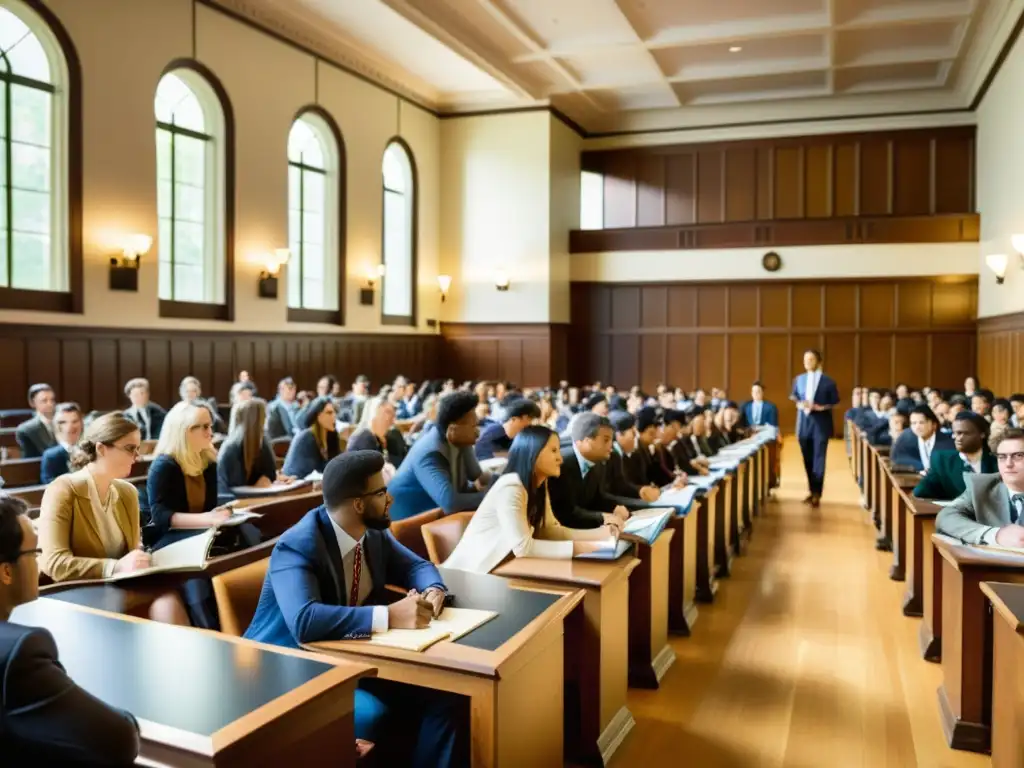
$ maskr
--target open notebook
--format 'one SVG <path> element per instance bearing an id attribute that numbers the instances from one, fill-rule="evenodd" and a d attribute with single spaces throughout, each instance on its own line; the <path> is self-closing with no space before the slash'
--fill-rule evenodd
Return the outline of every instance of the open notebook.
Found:
<path id="1" fill-rule="evenodd" d="M 678 507 L 689 508 L 698 492 L 702 490 L 700 486 L 691 483 L 681 488 L 677 489 L 670 485 L 665 487 L 662 491 L 661 495 L 655 504 L 662 505 L 672 505 Z"/>
<path id="2" fill-rule="evenodd" d="M 591 553 L 575 555 L 573 559 L 612 560 L 616 560 L 628 552 L 632 549 L 632 543 L 623 539 L 618 539 L 614 548 L 608 546 Z"/>
<path id="3" fill-rule="evenodd" d="M 1024 564 L 1024 548 L 1008 547 L 996 544 L 988 545 L 980 545 L 966 544 L 958 539 L 938 532 L 935 537 L 948 543 L 983 552 L 988 555 L 997 557 L 1005 560 L 1009 563 L 1020 564 Z"/>
<path id="4" fill-rule="evenodd" d="M 114 574 L 108 581 L 120 581 L 158 573 L 189 571 L 198 571 L 204 568 L 217 533 L 217 528 L 209 528 L 196 535 L 178 541 L 152 553 L 152 566 L 146 569 Z"/>
<path id="5" fill-rule="evenodd" d="M 391 629 L 382 633 L 373 634 L 367 642 L 373 645 L 391 647 L 416 652 L 421 652 L 443 640 L 457 640 L 498 615 L 495 611 L 445 607 L 438 618 L 432 620 L 430 626 L 423 629 Z"/>
<path id="6" fill-rule="evenodd" d="M 624 525 L 623 534 L 627 535 L 648 545 L 652 545 L 675 513 L 675 509 L 651 509 L 634 512 Z"/>

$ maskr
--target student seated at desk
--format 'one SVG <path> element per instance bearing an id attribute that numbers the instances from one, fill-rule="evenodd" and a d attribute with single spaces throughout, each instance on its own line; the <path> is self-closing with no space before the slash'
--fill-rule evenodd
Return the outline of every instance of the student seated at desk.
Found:
<path id="1" fill-rule="evenodd" d="M 254 618 L 244 636 L 249 639 L 292 648 L 319 641 L 361 639 L 389 629 L 423 629 L 443 608 L 446 592 L 437 568 L 399 544 L 388 531 L 391 497 L 381 475 L 385 460 L 378 451 L 355 451 L 333 458 L 325 468 L 323 480 L 324 505 L 310 511 L 281 537 L 273 550 Z M 461 697 L 376 678 L 361 680 L 355 698 L 355 737 L 375 742 L 382 766 L 467 766 L 467 734 L 459 727 L 462 711 Z M 406 597 L 388 604 L 388 583 L 410 591 Z"/>
<path id="2" fill-rule="evenodd" d="M 25 514 L 27 506 L 19 499 L 0 494 L 0 684 L 0 763 L 6 768 L 40 768 L 44 766 L 130 766 L 134 763 L 140 748 L 138 724 L 131 714 L 111 707 L 80 688 L 67 675 L 58 660 L 58 649 L 48 630 L 15 624 L 9 620 L 15 608 L 38 598 L 37 534 Z"/>
<path id="3" fill-rule="evenodd" d="M 396 414 L 395 406 L 389 401 L 376 397 L 365 406 L 363 414 L 366 425 L 362 427 L 351 436 L 347 443 L 346 451 L 373 450 L 383 454 L 386 463 L 384 472 L 385 480 L 388 483 L 407 453 L 407 447 L 401 434 L 394 426 Z"/>
<path id="4" fill-rule="evenodd" d="M 545 426 L 527 426 L 514 439 L 505 470 L 491 488 L 470 520 L 461 540 L 445 563 L 444 567 L 479 573 L 488 573 L 510 556 L 564 559 L 614 546 L 618 529 L 606 526 L 584 530 L 563 527 L 553 515 L 548 494 L 548 479 L 559 476 L 563 462 L 557 435 Z"/>
<path id="5" fill-rule="evenodd" d="M 506 419 L 503 423 L 494 423 L 484 428 L 475 445 L 475 456 L 480 460 L 493 458 L 499 454 L 507 454 L 511 448 L 512 442 L 519 432 L 532 423 L 534 419 L 541 419 L 541 410 L 537 403 L 523 397 L 508 404 L 505 408 Z"/>
<path id="6" fill-rule="evenodd" d="M 615 432 L 615 439 L 612 452 L 609 457 L 606 476 L 608 492 L 615 496 L 648 502 L 657 501 L 660 496 L 660 488 L 647 480 L 647 464 L 644 460 L 643 449 L 640 445 L 634 417 L 625 410 L 611 412 L 609 419 Z"/>
<path id="7" fill-rule="evenodd" d="M 990 474 L 998 471 L 996 460 L 988 448 L 987 441 L 990 426 L 984 418 L 970 411 L 963 411 L 956 415 L 953 426 L 954 451 L 936 451 L 931 456 L 929 470 L 912 492 L 915 497 L 937 500 L 953 500 L 966 491 L 965 474 Z"/>
<path id="8" fill-rule="evenodd" d="M 33 384 L 28 391 L 28 401 L 34 412 L 34 416 L 17 427 L 15 437 L 21 453 L 21 458 L 40 458 L 47 449 L 57 445 L 57 440 L 54 434 L 53 419 L 55 413 L 56 399 L 52 387 L 47 384 Z"/>
<path id="9" fill-rule="evenodd" d="M 40 472 L 40 483 L 48 484 L 58 477 L 66 474 L 70 471 L 69 464 L 72 449 L 81 437 L 83 426 L 82 414 L 78 404 L 71 402 L 58 404 L 53 422 L 58 444 L 44 451 L 41 461 Z"/>
<path id="10" fill-rule="evenodd" d="M 907 430 L 908 420 L 907 415 L 900 411 L 895 410 L 890 412 L 888 420 L 888 429 L 883 431 L 881 429 L 876 432 L 872 444 L 878 446 L 890 446 L 899 438 L 901 434 Z"/>
<path id="11" fill-rule="evenodd" d="M 862 395 L 863 389 L 859 387 L 855 387 L 852 391 L 851 398 L 851 407 L 844 413 L 844 421 L 850 421 L 856 424 L 863 410 L 862 403 Z"/>
<path id="12" fill-rule="evenodd" d="M 932 453 L 936 451 L 956 451 L 953 439 L 939 431 L 939 420 L 928 405 L 918 405 L 910 413 L 910 430 L 904 430 L 892 444 L 890 459 L 892 465 L 908 467 L 922 473 L 930 468 Z"/>
<path id="13" fill-rule="evenodd" d="M 297 387 L 292 377 L 285 377 L 279 381 L 277 390 L 278 394 L 267 406 L 266 434 L 269 440 L 274 440 L 284 438 L 292 438 L 300 432 L 301 428 L 299 423 L 300 409 L 297 399 Z"/>
<path id="14" fill-rule="evenodd" d="M 179 386 L 179 394 L 181 402 L 202 404 L 211 414 L 213 433 L 218 434 L 224 434 L 227 430 L 219 414 L 219 409 L 215 398 L 203 398 L 200 380 L 193 376 L 185 376 Z"/>
<path id="15" fill-rule="evenodd" d="M 423 435 L 411 448 L 402 466 L 387 486 L 394 499 L 392 519 L 401 520 L 438 507 L 446 514 L 477 509 L 492 481 L 491 475 L 481 469 L 473 451 L 478 434 L 477 418 L 475 411 L 478 399 L 475 393 L 460 391 L 447 394 L 440 400 L 435 427 Z"/>
<path id="16" fill-rule="evenodd" d="M 1024 394 L 1020 393 L 1013 393 L 1009 398 L 1012 413 L 1010 420 L 1010 425 L 1017 428 L 1024 428 Z"/>
<path id="17" fill-rule="evenodd" d="M 292 482 L 295 478 L 278 473 L 273 450 L 265 435 L 266 403 L 260 397 L 236 403 L 232 409 L 228 436 L 221 445 L 217 455 L 217 473 L 219 494 L 227 496 L 233 495 L 232 489 L 240 487 L 269 488 L 276 482 L 283 483 Z"/>
<path id="18" fill-rule="evenodd" d="M 1024 430 L 1010 428 L 999 443 L 995 455 L 999 474 L 971 474 L 965 478 L 966 490 L 949 505 L 941 509 L 936 519 L 937 532 L 956 538 L 967 544 L 980 545 L 997 545 L 1018 548 L 1024 547 Z"/>
<path id="19" fill-rule="evenodd" d="M 667 451 L 662 441 L 662 427 L 655 407 L 643 407 L 635 413 L 638 448 L 629 461 L 623 461 L 623 471 L 629 482 L 638 485 L 652 484 L 659 488 L 673 481 L 675 474 L 675 465 L 671 456 L 666 456 Z"/>
<path id="20" fill-rule="evenodd" d="M 158 439 L 166 416 L 166 410 L 150 401 L 150 386 L 148 380 L 144 378 L 134 378 L 127 382 L 124 390 L 131 403 L 131 407 L 124 411 L 124 415 L 138 426 L 143 441 Z"/>
<path id="21" fill-rule="evenodd" d="M 778 427 L 778 409 L 775 404 L 764 399 L 764 388 L 760 381 L 755 381 L 751 388 L 751 399 L 743 404 L 740 413 L 742 426 L 754 428 L 768 425 Z"/>
<path id="22" fill-rule="evenodd" d="M 973 412 L 991 421 L 992 417 L 990 413 L 993 399 L 992 393 L 985 390 L 978 390 L 970 397 L 970 407 Z"/>
<path id="23" fill-rule="evenodd" d="M 693 422 L 684 411 L 668 411 L 665 416 L 667 424 L 675 430 L 675 435 L 668 448 L 675 460 L 675 464 L 679 471 L 688 476 L 709 474 L 709 461 L 706 455 L 701 454 L 702 447 L 699 439 L 694 443 Z M 696 414 L 702 413 L 697 409 Z"/>
<path id="24" fill-rule="evenodd" d="M 740 426 L 740 420 L 739 409 L 733 401 L 723 401 L 716 417 L 716 432 L 714 441 L 709 440 L 712 448 L 716 453 L 726 447 L 744 439 L 747 435 Z"/>
<path id="25" fill-rule="evenodd" d="M 136 458 L 141 438 L 137 425 L 119 413 L 110 413 L 93 421 L 73 450 L 71 460 L 72 472 L 56 479 L 47 488 L 43 496 L 38 524 L 41 550 L 40 569 L 55 582 L 108 578 L 118 573 L 139 570 L 151 566 L 150 556 L 141 548 L 139 499 L 137 489 L 126 481 Z M 165 623 L 187 625 L 189 620 L 183 604 L 175 591 L 153 594 L 149 609 L 149 618 Z"/>
<path id="26" fill-rule="evenodd" d="M 696 459 L 702 460 L 706 465 L 716 452 L 710 442 L 709 437 L 710 433 L 709 426 L 711 419 L 709 412 L 701 409 L 695 409 L 690 421 L 691 432 L 690 439 L 690 445 L 696 455 Z"/>
<path id="27" fill-rule="evenodd" d="M 331 397 L 321 396 L 314 399 L 303 412 L 304 428 L 290 443 L 283 467 L 284 475 L 303 479 L 313 472 L 322 472 L 329 461 L 340 453 L 340 441 L 337 431 L 337 412 Z"/>

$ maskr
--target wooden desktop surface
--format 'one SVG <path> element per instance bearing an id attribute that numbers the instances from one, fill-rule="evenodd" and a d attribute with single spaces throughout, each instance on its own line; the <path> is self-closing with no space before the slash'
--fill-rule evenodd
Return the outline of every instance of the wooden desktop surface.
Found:
<path id="1" fill-rule="evenodd" d="M 981 590 L 988 598 L 994 608 L 992 686 L 992 718 L 991 747 L 993 768 L 1024 768 L 1024 585 L 987 582 L 981 584 Z"/>

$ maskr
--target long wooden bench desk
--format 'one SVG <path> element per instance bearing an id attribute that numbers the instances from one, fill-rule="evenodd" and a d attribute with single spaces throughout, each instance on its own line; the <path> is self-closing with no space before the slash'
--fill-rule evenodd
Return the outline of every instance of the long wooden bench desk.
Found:
<path id="1" fill-rule="evenodd" d="M 672 527 L 666 527 L 651 546 L 639 543 L 635 545 L 635 553 L 640 562 L 630 575 L 629 606 L 629 685 L 635 687 L 658 688 L 662 679 L 677 657 L 668 642 L 671 544 L 677 533 Z"/>
<path id="2" fill-rule="evenodd" d="M 991 703 L 992 723 L 991 740 L 992 768 L 1024 768 L 1024 585 L 987 582 L 980 585 L 993 607 L 992 699 Z"/>
<path id="3" fill-rule="evenodd" d="M 376 673 L 365 663 L 345 663 L 205 631 L 161 624 L 112 614 L 44 598 L 15 609 L 11 620 L 26 625 L 46 628 L 55 637 L 62 665 L 82 688 L 110 705 L 133 713 L 140 725 L 142 757 L 162 765 L 210 766 L 247 768 L 260 765 L 355 766 L 353 709 L 355 689 L 359 679 Z"/>
<path id="4" fill-rule="evenodd" d="M 907 501 L 904 494 L 911 494 L 922 477 L 917 473 L 900 471 L 887 462 L 883 465 L 885 486 L 883 490 L 884 518 L 883 535 L 893 556 L 892 564 L 889 575 L 892 580 L 901 581 L 905 579 L 907 528 Z"/>
<path id="5" fill-rule="evenodd" d="M 697 514 L 697 531 L 695 577 L 695 599 L 700 602 L 711 603 L 718 589 L 715 546 L 717 526 L 719 485 L 714 485 L 699 500 L 699 506 L 690 514 Z"/>
<path id="6" fill-rule="evenodd" d="M 695 498 L 686 515 L 673 518 L 667 528 L 675 533 L 669 543 L 668 610 L 668 626 L 671 633 L 683 636 L 689 636 L 698 617 L 698 611 L 696 605 L 698 520 L 700 500 Z"/>

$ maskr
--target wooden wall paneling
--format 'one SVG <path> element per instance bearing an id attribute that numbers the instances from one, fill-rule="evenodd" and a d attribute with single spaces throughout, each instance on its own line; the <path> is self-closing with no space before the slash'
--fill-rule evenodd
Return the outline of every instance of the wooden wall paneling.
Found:
<path id="1" fill-rule="evenodd" d="M 956 282 L 936 282 L 932 284 L 932 324 L 936 327 L 964 326 L 973 322 L 977 312 L 976 304 L 977 300 L 977 284 L 975 280 Z"/>
<path id="2" fill-rule="evenodd" d="M 789 365 L 787 371 L 790 381 L 797 375 L 804 371 L 803 360 L 804 353 L 810 349 L 816 350 L 824 357 L 823 333 L 815 332 L 795 332 L 790 335 L 790 352 Z M 829 361 L 826 357 L 823 361 L 825 371 L 829 369 Z"/>
<path id="3" fill-rule="evenodd" d="M 926 282 L 918 281 L 905 281 L 896 284 L 896 326 L 902 328 L 908 327 L 917 328 L 926 328 L 931 325 L 932 305 L 932 285 Z"/>
<path id="4" fill-rule="evenodd" d="M 497 360 L 498 378 L 525 386 L 523 359 L 524 355 L 524 341 L 520 339 L 500 339 L 497 345 Z"/>
<path id="5" fill-rule="evenodd" d="M 974 173 L 973 169 L 974 147 L 974 138 L 967 136 L 938 136 L 935 140 L 935 167 L 936 171 L 934 181 L 935 213 L 945 213 L 975 210 L 974 197 Z"/>
<path id="6" fill-rule="evenodd" d="M 667 358 L 666 362 L 668 383 L 674 386 L 681 387 L 685 390 L 692 390 L 698 386 L 697 345 L 697 335 L 686 333 L 669 333 L 667 340 Z"/>
<path id="7" fill-rule="evenodd" d="M 725 385 L 729 397 L 741 403 L 749 398 L 749 394 L 752 383 L 759 378 L 758 361 L 758 338 L 757 333 L 730 333 L 728 339 L 728 378 Z"/>
<path id="8" fill-rule="evenodd" d="M 858 367 L 859 381 L 862 386 L 883 388 L 894 386 L 892 333 L 863 333 L 860 337 L 859 344 Z"/>
<path id="9" fill-rule="evenodd" d="M 668 288 L 663 286 L 648 286 L 641 289 L 641 311 L 640 326 L 644 328 L 665 328 L 668 323 Z"/>
<path id="10" fill-rule="evenodd" d="M 784 363 L 790 359 L 790 339 L 788 334 L 768 334 L 762 333 L 758 335 L 760 367 L 759 378 L 765 390 L 765 396 L 780 408 L 780 426 L 789 425 L 786 429 L 791 430 L 794 423 L 795 408 L 789 399 L 791 380 L 800 370 L 787 370 Z"/>
<path id="11" fill-rule="evenodd" d="M 824 357 L 824 368 L 836 383 L 843 405 L 835 409 L 833 414 L 834 424 L 834 429 L 838 434 L 842 434 L 842 421 L 846 409 L 845 405 L 849 400 L 853 388 L 856 384 L 856 357 L 857 335 L 853 333 L 830 333 L 826 332 L 824 336 L 823 353 Z"/>
<path id="12" fill-rule="evenodd" d="M 517 380 L 523 386 L 546 386 L 557 383 L 557 378 L 551 375 L 551 362 L 552 350 L 550 344 L 550 335 L 538 338 L 523 338 L 521 345 L 521 374 Z"/>
<path id="13" fill-rule="evenodd" d="M 859 214 L 858 183 L 858 147 L 856 142 L 841 142 L 835 146 L 833 158 L 834 168 L 832 179 L 833 183 L 834 215 L 842 217 L 855 216 Z"/>
<path id="14" fill-rule="evenodd" d="M 53 387 L 57 387 L 61 379 L 60 342 L 57 338 L 44 338 L 36 340 L 28 349 L 27 362 L 28 379 L 31 384 L 37 383 L 48 383 Z M 59 390 L 54 393 L 59 402 L 64 396 Z"/>
<path id="15" fill-rule="evenodd" d="M 123 339 L 118 344 L 118 380 L 122 386 L 130 379 L 142 375 L 145 370 L 144 351 L 144 343 L 142 339 Z M 128 402 L 126 397 L 119 393 L 119 404 L 127 406 Z"/>
<path id="16" fill-rule="evenodd" d="M 932 351 L 931 356 L 932 364 L 931 377 L 934 386 L 962 391 L 965 378 L 976 371 L 978 359 L 976 355 L 976 335 L 965 333 L 945 333 L 934 335 L 932 339 Z M 982 386 L 993 388 L 995 392 L 1006 393 L 1012 382 L 999 382 L 995 387 L 982 379 Z"/>
<path id="17" fill-rule="evenodd" d="M 0 401 L 4 408 L 14 409 L 29 408 L 26 398 L 29 385 L 25 363 L 25 341 L 20 338 L 8 338 L 0 337 L 0 358 L 3 362 L 3 374 L 0 378 Z M 68 389 L 66 380 L 53 385 L 60 385 L 65 393 Z M 58 397 L 66 397 L 62 392 L 58 392 Z"/>
<path id="18" fill-rule="evenodd" d="M 750 221 L 756 219 L 758 186 L 757 171 L 757 156 L 755 147 L 738 146 L 725 151 L 726 170 L 725 175 L 725 221 Z"/>
<path id="19" fill-rule="evenodd" d="M 640 306 L 641 301 L 640 288 L 636 286 L 616 286 L 611 289 L 612 294 L 611 305 L 611 327 L 618 328 L 635 329 L 640 327 L 640 319 L 641 315 Z"/>
<path id="20" fill-rule="evenodd" d="M 728 297 L 727 288 L 720 284 L 703 284 L 698 291 L 698 326 L 706 328 L 723 328 L 727 325 Z"/>
<path id="21" fill-rule="evenodd" d="M 119 396 L 123 382 L 119 381 L 117 362 L 117 342 L 110 338 L 95 338 L 90 345 L 91 389 L 91 401 L 88 405 L 83 403 L 83 407 L 104 411 L 116 409 L 124 404 Z"/>
<path id="22" fill-rule="evenodd" d="M 171 390 L 171 396 L 168 401 L 169 404 L 178 400 L 180 383 L 185 376 L 193 375 L 191 345 L 187 338 L 173 338 L 170 343 Z"/>
<path id="23" fill-rule="evenodd" d="M 863 283 L 859 286 L 860 300 L 860 326 L 864 328 L 881 329 L 893 327 L 895 316 L 895 302 L 896 292 L 894 283 Z"/>
<path id="24" fill-rule="evenodd" d="M 774 168 L 773 164 L 774 154 L 771 146 L 761 146 L 756 149 L 757 156 L 756 181 L 757 186 L 756 199 L 756 219 L 761 220 L 768 220 L 774 218 Z"/>
<path id="25" fill-rule="evenodd" d="M 895 363 L 893 381 L 893 385 L 903 382 L 914 388 L 930 385 L 931 377 L 929 361 L 929 339 L 927 333 L 901 333 L 894 336 L 895 352 Z"/>
<path id="26" fill-rule="evenodd" d="M 697 154 L 698 173 L 697 198 L 697 223 L 705 223 L 720 222 L 725 221 L 724 152 L 720 150 L 706 150 Z"/>
<path id="27" fill-rule="evenodd" d="M 639 158 L 637 165 L 637 226 L 662 226 L 666 224 L 665 215 L 665 185 L 666 158 L 662 155 L 647 155 Z"/>
<path id="28" fill-rule="evenodd" d="M 696 159 L 694 154 L 685 153 L 668 156 L 666 166 L 666 223 L 670 225 L 687 225 L 697 223 L 696 207 L 697 196 L 696 173 Z"/>
<path id="29" fill-rule="evenodd" d="M 674 328 L 692 328 L 697 326 L 698 294 L 696 286 L 668 286 L 668 326 Z"/>
<path id="30" fill-rule="evenodd" d="M 892 145 L 893 159 L 893 212 L 897 215 L 925 215 L 933 212 L 931 200 L 932 192 L 932 150 L 930 137 L 909 137 L 895 140 Z"/>
<path id="31" fill-rule="evenodd" d="M 208 339 L 194 339 L 191 344 L 192 360 L 191 374 L 198 378 L 202 386 L 204 395 L 215 397 L 219 401 L 224 401 L 224 394 L 219 392 L 213 385 L 214 378 L 213 374 L 214 366 L 213 343 Z"/>
<path id="32" fill-rule="evenodd" d="M 612 377 L 611 365 L 612 355 L 612 336 L 607 334 L 593 333 L 592 361 L 593 366 L 590 370 L 593 375 L 584 377 L 584 380 L 594 380 L 609 381 Z"/>
<path id="33" fill-rule="evenodd" d="M 760 328 L 788 328 L 790 324 L 790 312 L 789 285 L 784 283 L 773 282 L 769 283 L 762 283 L 759 288 Z"/>
<path id="34" fill-rule="evenodd" d="M 287 346 L 285 341 L 280 339 L 275 339 L 270 342 L 269 348 L 270 358 L 269 362 L 274 378 L 280 379 L 287 375 L 289 370 L 289 363 L 287 357 Z M 343 365 L 337 374 L 342 382 L 348 382 L 352 380 L 350 372 L 348 372 Z M 316 382 L 311 383 L 315 386 Z M 353 352 L 357 351 L 353 348 Z"/>
<path id="35" fill-rule="evenodd" d="M 802 147 L 777 147 L 774 156 L 774 219 L 790 219 L 803 218 L 805 214 L 804 197 L 803 154 Z"/>
<path id="36" fill-rule="evenodd" d="M 706 333 L 697 336 L 697 385 L 705 388 L 726 386 L 726 357 L 727 335 L 723 333 Z"/>
<path id="37" fill-rule="evenodd" d="M 234 352 L 235 346 L 233 340 L 215 340 L 212 345 L 212 379 L 208 382 L 204 382 L 204 387 L 211 388 L 211 393 L 217 393 L 222 398 L 224 393 L 230 393 L 230 389 L 237 381 L 240 368 L 236 367 L 236 361 Z"/>
<path id="38" fill-rule="evenodd" d="M 165 407 L 177 400 L 176 383 L 172 381 L 170 362 L 170 343 L 167 339 L 153 338 L 145 338 L 144 343 L 144 367 L 141 375 L 149 381 L 150 387 L 150 396 L 153 401 Z M 67 350 L 65 350 L 65 365 L 69 359 Z"/>
<path id="39" fill-rule="evenodd" d="M 658 383 L 665 381 L 667 372 L 666 359 L 667 340 L 665 333 L 652 333 L 640 335 L 640 375 L 637 381 L 645 392 L 654 392 Z"/>
<path id="40" fill-rule="evenodd" d="M 637 222 L 636 156 L 627 153 L 610 153 L 605 166 L 604 187 L 604 224 L 605 228 L 634 227 Z"/>
<path id="41" fill-rule="evenodd" d="M 630 387 L 640 379 L 639 353 L 639 336 L 634 333 L 620 333 L 612 336 L 611 347 L 611 370 L 607 381 L 621 389 Z"/>
<path id="42" fill-rule="evenodd" d="M 59 387 L 57 394 L 59 400 L 76 402 L 83 408 L 91 409 L 92 397 L 92 379 L 90 371 L 91 357 L 89 342 L 83 339 L 62 339 L 60 350 L 62 365 L 62 380 L 54 385 Z M 28 407 L 21 404 L 25 401 L 26 390 L 21 390 L 15 399 L 5 399 L 0 402 L 6 407 Z M 12 377 L 22 372 L 12 366 L 2 378 L 6 378 L 9 372 Z"/>
<path id="43" fill-rule="evenodd" d="M 267 338 L 254 340 L 252 346 L 253 353 L 252 362 L 252 368 L 260 372 L 259 376 L 265 376 L 275 383 L 284 377 L 278 375 L 279 372 L 274 370 L 271 363 L 271 344 Z M 300 390 L 307 388 L 307 383 L 295 381 Z"/>
<path id="44" fill-rule="evenodd" d="M 827 144 L 808 146 L 805 151 L 804 176 L 805 210 L 807 218 L 825 218 L 833 215 L 832 146 Z"/>
<path id="45" fill-rule="evenodd" d="M 793 328 L 820 328 L 822 324 L 822 301 L 823 285 L 816 283 L 794 283 L 791 288 L 791 322 Z"/>
<path id="46" fill-rule="evenodd" d="M 825 284 L 825 319 L 824 323 L 826 328 L 857 328 L 858 298 L 857 283 L 838 282 Z"/>
<path id="47" fill-rule="evenodd" d="M 892 213 L 891 155 L 889 140 L 866 140 L 859 144 L 859 167 L 858 172 L 859 194 L 859 215 L 888 215 Z"/>
<path id="48" fill-rule="evenodd" d="M 759 290 L 756 285 L 729 285 L 728 290 L 728 305 L 729 311 L 728 324 L 730 328 L 758 328 L 758 302 Z"/>

